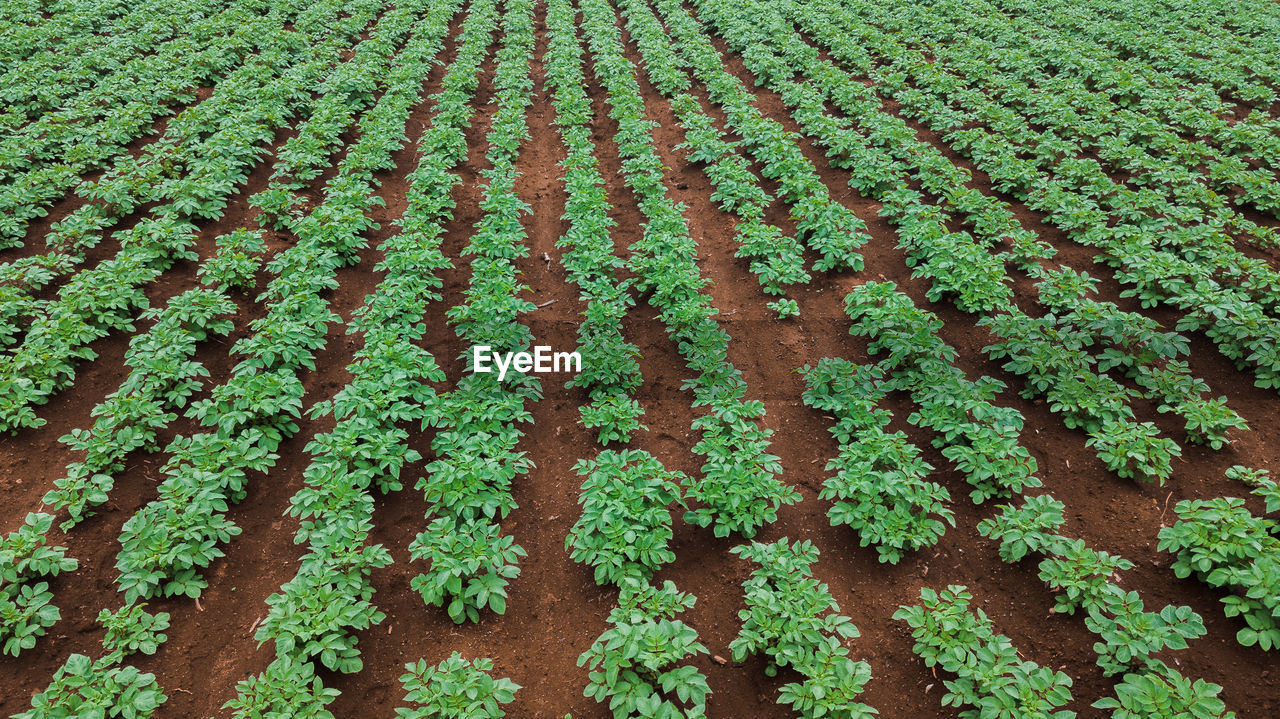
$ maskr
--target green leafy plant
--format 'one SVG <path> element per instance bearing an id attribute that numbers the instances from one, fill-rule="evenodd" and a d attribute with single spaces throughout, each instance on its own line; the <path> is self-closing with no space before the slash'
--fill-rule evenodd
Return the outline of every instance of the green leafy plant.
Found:
<path id="1" fill-rule="evenodd" d="M 598 430 L 598 442 L 603 445 L 615 442 L 628 442 L 635 431 L 649 429 L 638 421 L 644 410 L 635 399 L 619 394 L 610 394 L 598 397 L 588 404 L 581 407 L 581 421 L 584 427 Z"/>
<path id="2" fill-rule="evenodd" d="M 299 572 L 281 587 L 278 593 L 268 597 L 269 612 L 254 636 L 260 643 L 273 639 L 277 656 L 289 657 L 299 664 L 316 658 L 326 669 L 353 674 L 363 668 L 355 632 L 366 629 L 381 622 L 386 617 L 371 601 L 374 591 L 368 578 L 372 570 L 391 564 L 390 555 L 379 545 L 361 547 L 339 535 L 334 537 L 335 547 L 315 550 L 303 557 Z M 347 522 L 355 525 L 356 532 L 366 533 L 369 527 L 360 525 L 363 518 L 342 517 Z"/>
<path id="3" fill-rule="evenodd" d="M 236 686 L 237 696 L 223 705 L 223 709 L 231 709 L 234 719 L 263 719 L 290 716 L 307 717 L 311 719 L 332 719 L 333 715 L 325 708 L 338 697 L 338 690 L 324 687 L 320 678 L 316 676 L 314 664 L 308 661 L 299 661 L 287 655 L 277 657 L 263 673 L 237 682 Z"/>
<path id="4" fill-rule="evenodd" d="M 1222 497 L 1208 500 L 1181 500 L 1174 508 L 1180 521 L 1160 531 L 1158 549 L 1174 554 L 1173 572 L 1180 577 L 1194 576 L 1211 586 L 1229 589 L 1232 593 L 1223 598 L 1226 616 L 1242 616 L 1247 624 L 1236 633 L 1240 644 L 1270 649 L 1280 647 L 1280 539 L 1276 535 L 1276 522 L 1252 515 L 1238 498 Z"/>
<path id="5" fill-rule="evenodd" d="M 854 288 L 845 298 L 845 309 L 852 323 L 850 334 L 869 337 L 869 352 L 886 356 L 877 363 L 887 377 L 884 390 L 901 389 L 908 391 L 922 409 L 908 416 L 908 422 L 935 430 L 934 445 L 960 468 L 973 488 L 969 496 L 976 503 L 1039 486 L 1036 460 L 1018 439 L 1025 421 L 1016 409 L 995 405 L 994 400 L 1005 384 L 988 376 L 972 381 L 954 363 L 957 352 L 937 335 L 943 324 L 935 314 L 921 309 L 892 282 L 868 282 Z"/>
<path id="6" fill-rule="evenodd" d="M 858 637 L 858 630 L 848 617 L 838 614 L 839 608 L 825 585 L 812 577 L 810 566 L 818 558 L 818 549 L 809 541 L 799 541 L 790 545 L 785 538 L 770 544 L 757 542 L 736 547 L 731 551 L 760 565 L 744 584 L 747 608 L 738 613 L 744 625 L 729 646 L 737 662 L 752 654 L 763 653 L 770 659 L 765 673 L 774 677 L 780 667 L 790 667 L 801 675 L 802 681 L 784 684 L 778 702 L 790 704 L 802 717 L 870 718 L 878 712 L 855 700 L 871 676 L 869 664 L 850 660 L 844 640 Z"/>
<path id="7" fill-rule="evenodd" d="M 1222 690 L 1218 685 L 1199 680 L 1193 681 L 1182 676 L 1179 672 L 1156 660 L 1149 660 L 1146 669 L 1125 674 L 1121 683 L 1117 684 L 1115 697 L 1102 697 L 1091 706 L 1112 711 L 1112 719 L 1232 719 L 1236 714 L 1225 710 L 1225 705 L 1217 696 Z"/>
<path id="8" fill-rule="evenodd" d="M 652 717 L 664 719 L 697 719 L 706 716 L 705 703 L 710 692 L 706 678 L 694 665 L 678 663 L 708 651 L 697 640 L 697 632 L 674 617 L 694 605 L 694 597 L 679 592 L 669 580 L 660 589 L 632 580 L 625 580 L 620 593 L 618 607 L 611 611 L 608 620 L 611 625 L 577 661 L 589 670 L 589 682 L 583 694 L 609 706 L 615 717 Z"/>
<path id="9" fill-rule="evenodd" d="M 1089 437 L 1086 444 L 1095 448 L 1099 457 L 1109 469 L 1126 478 L 1136 478 L 1142 481 L 1157 481 L 1162 485 L 1172 472 L 1171 460 L 1181 455 L 1181 450 L 1173 440 L 1159 436 L 1159 429 L 1149 422 L 1137 423 L 1130 420 L 1105 421 L 1100 428 Z"/>
<path id="10" fill-rule="evenodd" d="M 1018 562 L 1032 552 L 1044 553 L 1059 539 L 1052 532 L 1062 526 L 1064 505 L 1048 494 L 1027 498 L 1021 507 L 1002 505 L 999 515 L 981 521 L 978 525 L 979 533 L 1000 542 L 1000 557 L 1007 562 Z"/>
<path id="11" fill-rule="evenodd" d="M 767 307 L 777 312 L 780 319 L 786 319 L 794 316 L 798 316 L 800 312 L 799 307 L 796 301 L 792 299 L 782 299 L 767 303 Z"/>
<path id="12" fill-rule="evenodd" d="M 1234 465 L 1225 472 L 1227 478 L 1240 481 L 1252 488 L 1252 493 L 1264 499 L 1266 504 L 1265 509 L 1268 514 L 1280 512 L 1280 487 L 1275 480 L 1271 479 L 1269 470 L 1258 468 L 1248 468 L 1242 465 Z"/>
<path id="13" fill-rule="evenodd" d="M 946 489 L 925 479 L 933 468 L 920 457 L 920 451 L 902 432 L 886 433 L 884 429 L 890 421 L 889 413 L 874 406 L 887 393 L 879 382 L 885 373 L 877 366 L 859 366 L 840 358 L 824 358 L 814 367 L 801 368 L 808 386 L 803 395 L 804 402 L 815 409 L 832 413 L 838 422 L 829 431 L 841 443 L 839 454 L 828 462 L 826 469 L 837 473 L 825 481 L 819 498 L 834 501 L 828 515 L 833 525 L 843 523 L 859 533 L 861 546 L 875 546 L 880 560 L 891 563 L 899 562 L 906 552 L 935 544 L 945 531 L 945 523 L 955 524 L 953 515 L 946 505 L 951 499 Z"/>
<path id="14" fill-rule="evenodd" d="M 1144 612 L 1142 601 L 1137 593 L 1111 590 L 1106 593 L 1101 600 L 1089 608 L 1089 615 L 1085 621 L 1087 627 L 1101 638 L 1093 647 L 1099 656 L 1098 663 L 1106 674 L 1112 675 L 1151 663 L 1151 655 L 1165 648 L 1177 650 L 1188 648 L 1187 640 L 1202 636 L 1206 631 L 1200 617 L 1190 607 L 1168 605 L 1158 613 Z"/>
<path id="15" fill-rule="evenodd" d="M 241 228 L 218 237 L 215 241 L 217 253 L 211 260 L 201 265 L 197 274 L 205 285 L 224 291 L 241 290 L 251 287 L 254 282 L 254 276 L 261 263 L 260 255 L 267 250 L 260 232 L 256 233 Z"/>
<path id="16" fill-rule="evenodd" d="M 105 609 L 100 612 L 96 620 L 108 630 L 103 640 L 103 647 L 108 653 L 123 656 L 139 652 L 148 655 L 154 654 L 167 637 L 161 631 L 169 627 L 169 614 L 165 612 L 152 614 L 145 610 L 145 604 L 128 604 L 113 612 Z"/>
<path id="17" fill-rule="evenodd" d="M 48 546 L 46 536 L 52 525 L 53 515 L 41 513 L 29 513 L 19 528 L 0 539 L 0 639 L 4 653 L 17 657 L 23 650 L 33 648 L 40 637 L 62 617 L 59 608 L 51 604 L 53 597 L 47 582 L 38 580 L 45 577 L 54 577 L 63 572 L 74 571 L 78 565 L 77 560 L 65 556 L 66 548 L 58 546 Z"/>
<path id="18" fill-rule="evenodd" d="M 518 559 L 527 553 L 509 536 L 502 536 L 498 526 L 479 521 L 461 525 L 448 516 L 434 521 L 409 547 L 412 559 L 430 562 L 430 568 L 411 581 L 412 588 L 419 592 L 427 604 L 446 607 L 449 615 L 455 623 L 478 622 L 480 610 L 489 609 L 498 614 L 505 614 L 507 593 L 505 588 L 508 582 L 519 575 Z"/>
<path id="19" fill-rule="evenodd" d="M 32 698 L 32 709 L 14 716 L 20 719 L 49 719 L 73 716 L 81 717 L 94 716 L 144 719 L 151 716 L 167 697 L 156 684 L 154 675 L 142 672 L 131 666 L 117 666 L 111 657 L 95 661 L 84 655 L 72 654 L 63 666 L 56 671 L 49 687 Z"/>
<path id="20" fill-rule="evenodd" d="M 409 709 L 397 708 L 397 716 L 403 719 L 498 719 L 506 715 L 500 705 L 510 703 L 521 686 L 505 678 L 493 679 L 489 674 L 493 669 L 493 661 L 485 657 L 469 661 L 455 651 L 451 656 L 434 667 L 423 660 L 405 665 L 407 672 L 399 678 L 406 691 L 405 701 L 418 705 Z"/>
<path id="21" fill-rule="evenodd" d="M 618 452 L 606 450 L 592 460 L 580 460 L 575 467 L 578 474 L 586 476 L 579 499 L 583 513 L 568 534 L 565 543 L 574 560 L 593 567 L 597 584 L 622 584 L 628 577 L 647 583 L 658 568 L 674 560 L 676 556 L 667 546 L 672 537 L 671 505 L 684 505 L 681 487 L 689 481 L 682 473 L 667 471 L 657 459 L 643 450 L 625 450 Z"/>
<path id="22" fill-rule="evenodd" d="M 991 621 L 981 609 L 969 610 L 972 595 L 962 586 L 950 586 L 940 592 L 926 587 L 921 589 L 921 605 L 901 607 L 894 615 L 894 619 L 906 622 L 916 640 L 913 651 L 931 667 L 936 665 L 958 677 L 944 682 L 948 690 L 943 699 L 944 706 L 973 706 L 959 714 L 962 718 L 975 719 L 979 716 L 1009 719 L 1038 716 L 1054 719 L 1070 719 L 1074 712 L 1056 709 L 1071 701 L 1071 679 L 1066 675 L 1021 659 L 1007 637 L 995 633 Z"/>
<path id="23" fill-rule="evenodd" d="M 448 175 L 432 175 L 432 169 L 449 162 L 448 156 L 426 151 L 411 178 L 400 228 L 379 245 L 381 282 L 350 317 L 349 330 L 364 339 L 347 370 L 351 379 L 345 387 L 310 409 L 313 416 L 333 416 L 333 430 L 316 435 L 305 449 L 313 458 L 303 473 L 304 485 L 292 498 L 289 514 L 300 518 L 295 541 L 308 547 L 295 576 L 267 600 L 271 608 L 255 638 L 274 642 L 277 659 L 264 673 L 238 685 L 237 716 L 253 717 L 298 712 L 324 718 L 335 693 L 312 672 L 313 662 L 333 671 L 360 672 L 359 633 L 386 619 L 373 602 L 372 571 L 392 563 L 386 548 L 368 541 L 373 528 L 374 492 L 400 489 L 403 466 L 421 459 L 405 442 L 409 434 L 398 423 L 435 417 L 440 400 L 429 385 L 444 378 L 431 355 L 415 344 L 427 330 L 420 320 L 423 305 L 439 299 L 437 270 L 450 265 L 440 252 L 440 235 L 452 205 L 447 199 Z M 289 323 L 293 347 L 326 334 L 324 306 L 306 298 L 334 287 L 332 272 L 343 263 L 355 261 L 368 229 L 377 226 L 367 215 L 378 203 L 375 174 L 393 167 L 392 155 L 405 141 L 405 125 L 413 107 L 422 100 L 422 81 L 442 46 L 459 2 L 427 3 L 413 1 L 385 12 L 371 37 L 357 46 L 357 55 L 391 64 L 385 72 L 359 62 L 341 67 L 326 95 L 357 99 L 356 106 L 373 105 L 359 120 L 360 138 L 348 151 L 325 190 L 325 201 L 309 213 L 286 219 L 291 230 L 303 240 L 266 266 L 275 275 L 264 294 L 298 310 L 297 321 Z M 288 171 L 307 174 L 305 154 L 322 156 L 323 136 L 338 137 L 353 112 L 348 108 L 317 117 L 324 126 L 299 132 L 298 160 Z M 314 360 L 307 352 L 278 352 L 270 341 L 253 345 L 249 368 L 298 367 Z M 473 30 L 493 22 L 492 6 L 481 2 L 469 13 L 467 48 L 488 35 Z M 446 78 L 449 87 L 468 71 L 470 51 L 462 53 Z M 466 116 L 438 120 L 434 132 L 443 132 Z"/>

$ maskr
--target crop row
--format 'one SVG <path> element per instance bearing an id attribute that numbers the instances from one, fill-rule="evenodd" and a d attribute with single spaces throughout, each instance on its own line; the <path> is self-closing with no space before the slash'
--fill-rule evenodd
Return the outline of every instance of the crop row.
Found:
<path id="1" fill-rule="evenodd" d="M 533 376 L 514 372 L 501 379 L 497 373 L 466 372 L 424 421 L 438 430 L 431 444 L 436 457 L 418 484 L 428 504 L 427 524 L 409 546 L 411 558 L 429 565 L 410 582 L 426 604 L 444 607 L 453 622 L 478 621 L 482 610 L 505 614 L 508 581 L 519 575 L 518 561 L 526 552 L 497 523 L 516 507 L 510 485 L 533 466 L 517 447 L 523 433 L 520 426 L 532 420 L 527 404 L 541 398 L 541 383 Z M 529 136 L 525 116 L 531 97 L 530 60 L 533 48 L 532 7 L 526 0 L 506 2 L 501 25 L 503 39 L 492 81 L 496 108 L 487 139 L 489 168 L 482 172 L 487 181 L 479 204 L 482 214 L 462 255 L 471 256 L 469 281 L 463 300 L 445 313 L 466 346 L 487 345 L 503 352 L 522 351 L 531 344 L 532 333 L 519 317 L 535 305 L 518 295 L 527 288 L 518 282 L 515 260 L 528 255 L 521 215 L 530 210 L 514 191 L 519 172 L 514 165 L 522 142 Z M 496 27 L 491 4 L 477 4 L 472 13 L 483 13 L 464 37 L 482 52 Z M 460 115 L 449 144 L 458 163 L 465 160 L 464 115 Z M 467 97 L 461 97 L 459 109 L 467 109 Z"/>
<path id="2" fill-rule="evenodd" d="M 263 298 L 270 299 L 267 316 L 255 323 L 255 331 L 234 350 L 246 355 L 227 382 L 214 389 L 210 398 L 192 406 L 197 419 L 206 418 L 211 431 L 175 441 L 160 497 L 127 523 L 122 538 L 121 581 L 128 603 L 122 611 L 137 610 L 136 598 L 156 593 L 196 595 L 204 585 L 199 570 L 221 552 L 215 546 L 238 530 L 223 515 L 228 497 L 242 496 L 248 471 L 265 469 L 275 462 L 274 447 L 294 430 L 302 390 L 290 368 L 312 367 L 310 357 L 323 343 L 326 324 L 334 318 L 315 294 L 334 285 L 332 274 L 339 265 L 350 261 L 364 240 L 359 236 L 371 226 L 365 214 L 378 198 L 373 194 L 374 172 L 390 167 L 390 155 L 403 141 L 404 123 L 421 90 L 421 74 L 438 51 L 450 18 L 432 15 L 415 25 L 411 40 L 386 81 L 386 91 L 362 121 L 360 138 L 345 156 L 337 176 L 328 183 L 325 203 L 290 226 L 299 241 L 269 264 L 275 276 Z M 128 702 L 114 677 L 131 669 L 114 665 L 123 657 L 110 654 L 94 663 L 77 654 L 33 705 L 33 711 L 45 712 L 81 701 L 74 693 L 77 683 L 85 682 L 100 689 L 99 703 Z M 389 13 L 383 21 L 391 39 L 409 28 L 417 11 L 408 6 Z M 287 383 L 293 377 L 296 389 L 281 394 L 272 379 Z"/>
<path id="3" fill-rule="evenodd" d="M 11 431 L 44 423 L 33 410 L 72 382 L 78 361 L 95 357 L 88 344 L 115 331 L 131 329 L 134 310 L 146 306 L 145 287 L 179 259 L 194 259 L 195 219 L 221 217 L 229 198 L 264 153 L 263 144 L 312 98 L 306 90 L 332 69 L 336 52 L 367 26 L 379 5 L 373 1 L 351 7 L 352 13 L 338 22 L 321 22 L 328 31 L 301 37 L 304 49 L 290 51 L 282 38 L 273 48 L 274 65 L 263 59 L 231 74 L 208 104 L 202 103 L 170 122 L 164 137 L 136 159 L 131 157 L 96 181 L 82 186 L 80 193 L 96 201 L 81 207 L 55 226 L 49 241 L 74 252 L 97 244 L 105 230 L 127 214 L 150 207 L 136 226 L 114 233 L 121 247 L 115 256 L 73 277 L 50 303 L 37 302 L 28 295 L 10 299 L 21 306 L 3 313 L 28 315 L 30 322 L 19 346 L 0 360 L 0 429 Z M 323 18 L 339 12 L 338 3 L 319 3 L 308 9 Z M 83 255 L 74 255 L 71 264 L 78 264 Z"/>
<path id="4" fill-rule="evenodd" d="M 852 186 L 884 201 L 883 214 L 900 227 L 900 238 L 918 272 L 931 280 L 930 299 L 952 298 L 963 311 L 989 313 L 1006 304 L 1011 292 L 1003 261 L 1012 261 L 1034 277 L 1072 276 L 1069 267 L 1048 270 L 1038 264 L 1053 253 L 1018 224 L 1004 204 L 966 186 L 968 177 L 931 146 L 912 137 L 910 128 L 882 111 L 871 90 L 814 54 L 775 14 L 767 34 L 759 24 L 743 24 L 727 5 L 708 3 L 735 46 L 744 49 L 746 63 L 784 97 L 798 121 L 853 173 Z M 1145 394 L 1127 389 L 1094 366 L 1124 371 L 1146 384 L 1147 395 L 1163 400 L 1165 409 L 1184 414 L 1192 441 L 1223 445 L 1229 428 L 1243 428 L 1243 421 L 1221 401 L 1203 396 L 1209 389 L 1175 360 L 1186 339 L 1152 333 L 1149 322 L 1136 324 L 1147 332 L 1136 336 L 1096 331 L 1097 327 L 1122 327 L 1136 316 L 1082 297 L 1093 289 L 1082 281 L 1076 297 L 1059 293 L 1047 299 L 1039 284 L 1037 299 L 1064 313 L 1033 320 L 1015 307 L 982 320 L 1006 341 L 987 349 L 993 357 L 1011 356 L 1010 369 L 1026 373 L 1033 367 L 1045 368 L 1027 387 L 1027 392 L 1048 394 L 1052 407 L 1091 433 L 1091 443 L 1108 464 L 1127 476 L 1164 480 L 1169 474 L 1168 460 L 1179 451 L 1172 439 L 1160 438 L 1154 424 L 1135 422 L 1131 402 Z M 965 232 L 949 232 L 947 206 L 964 214 L 978 233 L 981 243 Z M 828 100 L 849 113 L 859 124 L 829 115 L 823 104 Z M 943 206 L 925 204 L 925 193 L 911 189 L 912 174 L 926 192 L 944 199 Z M 984 248 L 1012 240 L 1011 250 L 994 256 Z M 1062 344 L 1054 338 L 1069 331 L 1081 339 Z M 1084 317 L 1070 311 L 1078 306 L 1089 311 Z M 768 11 L 760 5 L 748 5 L 762 14 Z M 1105 410 L 1093 409 L 1105 397 Z M 805 83 L 788 78 L 798 72 Z M 1048 367 L 1027 360 L 1033 355 Z"/>
<path id="5" fill-rule="evenodd" d="M 624 179 L 635 195 L 646 221 L 641 237 L 631 245 L 628 266 L 635 275 L 637 290 L 646 296 L 696 377 L 685 381 L 684 387 L 693 389 L 696 406 L 706 406 L 710 411 L 692 424 L 703 436 L 693 449 L 706 460 L 690 495 L 704 506 L 689 510 L 686 519 L 700 526 L 712 526 L 717 537 L 737 532 L 750 538 L 761 526 L 774 520 L 779 506 L 796 502 L 800 495 L 776 479 L 781 469 L 776 456 L 767 453 L 771 431 L 757 424 L 764 411 L 763 402 L 743 400 L 748 389 L 739 372 L 727 359 L 728 335 L 713 318 L 717 310 L 703 289 L 708 282 L 697 265 L 697 244 L 691 237 L 680 206 L 666 196 L 664 167 L 653 146 L 652 127 L 637 83 L 635 66 L 624 57 L 615 11 L 600 0 L 582 2 L 583 24 L 594 65 L 594 73 L 606 90 L 610 115 L 617 124 L 616 141 L 622 158 Z"/>
<path id="6" fill-rule="evenodd" d="M 355 632 L 381 622 L 384 616 L 372 602 L 371 572 L 392 562 L 387 548 L 367 543 L 373 527 L 374 490 L 385 493 L 402 488 L 399 478 L 404 465 L 420 458 L 407 444 L 408 433 L 400 424 L 424 418 L 437 397 L 429 384 L 444 378 L 431 355 L 413 343 L 425 330 L 419 320 L 421 306 L 439 298 L 438 270 L 449 265 L 440 251 L 439 213 L 447 210 L 447 188 L 420 181 L 423 165 L 414 173 L 399 231 L 381 244 L 383 279 L 353 315 L 347 332 L 361 334 L 363 343 L 347 367 L 351 380 L 333 396 L 312 406 L 311 417 L 330 415 L 336 421 L 331 431 L 314 436 L 306 448 L 312 460 L 303 472 L 304 485 L 290 500 L 289 514 L 300 519 L 294 542 L 307 546 L 295 574 L 267 599 L 269 610 L 254 636 L 260 642 L 273 641 L 276 658 L 262 673 L 237 684 L 238 695 L 226 705 L 237 716 L 259 716 L 272 711 L 296 711 L 312 716 L 329 716 L 323 708 L 337 695 L 317 678 L 314 662 L 329 670 L 351 673 L 363 668 Z M 402 145 L 409 111 L 420 100 L 423 76 L 433 64 L 460 3 L 408 5 L 396 9 L 412 17 L 424 13 L 382 83 L 385 91 L 360 124 L 361 140 L 350 150 L 335 181 L 359 187 L 367 208 L 374 197 L 375 172 L 392 168 L 391 153 Z M 363 163 L 346 164 L 371 142 Z M 352 240 L 364 229 L 359 223 L 350 228 Z M 359 219 L 362 213 L 354 207 L 348 215 Z"/>

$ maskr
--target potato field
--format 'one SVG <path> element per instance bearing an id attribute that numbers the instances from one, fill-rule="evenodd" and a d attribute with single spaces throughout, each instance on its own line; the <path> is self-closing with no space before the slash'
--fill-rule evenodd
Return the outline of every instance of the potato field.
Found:
<path id="1" fill-rule="evenodd" d="M 48 718 L 628 719 L 934 719 L 1270 719 L 1280 706 L 1280 3 L 1253 0 L 0 0 L 0 716 Z"/>

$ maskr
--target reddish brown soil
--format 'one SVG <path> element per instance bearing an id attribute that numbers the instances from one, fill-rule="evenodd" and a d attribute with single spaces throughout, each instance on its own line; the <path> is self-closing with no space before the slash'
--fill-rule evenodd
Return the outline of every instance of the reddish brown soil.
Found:
<path id="1" fill-rule="evenodd" d="M 666 99 L 641 79 L 672 198 L 683 203 L 721 321 L 733 339 L 729 353 L 756 398 L 763 400 L 784 479 L 804 495 L 758 538 L 810 538 L 823 552 L 815 570 L 863 634 L 848 643 L 852 656 L 870 662 L 873 677 L 862 698 L 888 718 L 954 717 L 940 705 L 942 681 L 912 654 L 910 632 L 890 617 L 899 605 L 917 600 L 920 587 L 962 584 L 1027 658 L 1070 674 L 1080 717 L 1103 716 L 1088 705 L 1112 687 L 1094 664 L 1093 637 L 1079 617 L 1051 615 L 1052 595 L 1038 579 L 1034 560 L 1009 566 L 975 527 L 996 509 L 969 504 L 964 478 L 930 444 L 932 434 L 909 425 L 910 397 L 893 395 L 885 403 L 952 493 L 957 523 L 935 547 L 886 566 L 846 528 L 830 526 L 818 493 L 837 444 L 828 436 L 829 419 L 799 402 L 804 383 L 794 370 L 828 355 L 869 362 L 865 341 L 849 336 L 841 299 L 855 284 L 874 279 L 890 279 L 946 322 L 940 335 L 959 350 L 958 365 L 972 378 L 988 374 L 1010 385 L 1000 400 L 1025 414 L 1024 443 L 1037 459 L 1045 489 L 1067 505 L 1066 533 L 1136 562 L 1119 580 L 1156 610 L 1167 603 L 1188 604 L 1203 616 L 1209 635 L 1167 658 L 1186 674 L 1222 684 L 1226 704 L 1242 717 L 1273 716 L 1280 708 L 1280 670 L 1274 655 L 1239 646 L 1233 636 L 1242 623 L 1223 616 L 1217 590 L 1172 576 L 1170 555 L 1155 551 L 1157 531 L 1173 521 L 1172 505 L 1183 498 L 1246 494 L 1221 473 L 1233 463 L 1272 468 L 1280 422 L 1276 396 L 1258 389 L 1202 336 L 1193 334 L 1192 365 L 1253 427 L 1222 452 L 1186 446 L 1166 487 L 1142 486 L 1114 477 L 1041 401 L 1020 398 L 1021 381 L 982 354 L 991 337 L 968 314 L 924 300 L 925 283 L 911 277 L 893 227 L 877 216 L 878 204 L 853 192 L 810 141 L 800 145 L 835 197 L 865 220 L 871 235 L 862 272 L 821 275 L 793 292 L 802 316 L 784 322 L 773 319 L 756 279 L 734 255 L 733 219 L 711 204 L 709 180 L 674 147 L 684 141 Z M 410 444 L 425 456 L 402 475 L 405 488 L 378 499 L 372 541 L 388 547 L 395 564 L 374 573 L 375 602 L 388 618 L 359 636 L 365 668 L 355 675 L 324 674 L 325 683 L 343 692 L 330 709 L 342 717 L 392 717 L 404 694 L 398 680 L 406 661 L 439 661 L 453 651 L 494 658 L 495 672 L 524 686 L 507 712 L 514 717 L 607 717 L 608 710 L 581 695 L 587 677 L 575 660 L 603 630 L 616 595 L 564 552 L 564 537 L 578 516 L 576 461 L 599 450 L 577 421 L 584 393 L 562 387 L 567 376 L 548 375 L 522 445 L 536 466 L 512 490 L 519 506 L 502 525 L 529 552 L 510 591 L 507 615 L 458 626 L 408 587 L 420 568 L 410 561 L 407 546 L 424 524 L 425 503 L 413 484 L 431 458 L 431 433 L 411 427 Z M 272 660 L 271 646 L 258 647 L 251 630 L 266 614 L 265 599 L 293 576 L 301 549 L 292 543 L 298 521 L 284 515 L 310 458 L 303 447 L 332 420 L 305 420 L 269 475 L 251 477 L 248 497 L 228 513 L 243 530 L 211 568 L 200 604 L 182 598 L 154 602 L 151 608 L 172 613 L 168 640 L 154 657 L 137 657 L 137 666 L 156 675 L 169 697 L 160 717 L 213 716 L 235 693 L 234 682 L 261 671 Z M 154 495 L 164 455 L 134 455 L 99 515 L 54 540 L 80 561 L 80 569 L 51 582 L 63 618 L 34 649 L 0 660 L 0 713 L 21 712 L 71 652 L 98 654 L 102 633 L 94 620 L 99 609 L 118 607 L 114 565 L 120 526 Z M 789 717 L 775 699 L 787 677 L 767 678 L 760 657 L 734 662 L 729 651 L 750 566 L 728 553 L 739 541 L 685 525 L 676 518 L 674 548 L 678 559 L 658 574 L 699 598 L 685 617 L 711 652 L 695 662 L 710 680 L 712 717 Z M 558 164 L 564 157 L 543 75 L 544 27 L 533 67 L 536 97 L 528 119 L 532 137 L 521 150 L 517 191 L 534 212 L 524 218 L 529 255 L 518 263 L 533 303 L 548 305 L 525 316 L 538 344 L 573 347 L 582 303 L 567 279 L 555 241 L 562 235 L 565 192 Z M 90 410 L 126 377 L 122 360 L 130 335 L 113 335 L 94 344 L 99 359 L 81 366 L 75 386 L 38 410 L 48 425 L 0 439 L 0 485 L 7 503 L 0 531 L 12 530 L 75 457 L 56 438 L 90 422 Z M 651 451 L 670 467 L 695 474 L 692 395 L 679 387 L 689 372 L 651 307 L 642 302 L 623 322 L 624 334 L 641 348 L 646 430 L 631 445 Z M 443 248 L 456 264 L 442 273 L 444 299 L 424 308 L 427 347 L 454 381 L 465 349 L 445 321 L 445 310 L 460 301 L 470 273 L 463 249 L 479 216 L 494 64 L 486 61 L 454 218 Z M 643 218 L 624 183 L 603 92 L 592 80 L 597 152 L 618 226 L 613 238 L 621 254 L 638 238 Z M 432 119 L 426 102 L 409 118 L 409 142 L 383 177 L 371 248 L 391 233 L 405 204 L 406 176 L 418 162 L 414 144 Z M 307 407 L 341 389 L 358 341 L 335 325 L 305 382 Z M 1134 310 L 1109 270 L 1026 207 L 1005 196 L 1021 220 L 1061 250 L 1057 260 L 1102 278 L 1103 297 Z M 346 320 L 376 285 L 378 252 L 368 248 L 357 265 L 341 270 L 331 306 Z M 265 310 L 252 291 L 241 298 L 234 335 L 208 343 L 197 352 L 215 384 L 229 376 L 233 361 L 226 351 Z M 202 227 L 199 250 L 208 255 L 215 235 L 254 220 L 245 200 L 270 176 L 270 159 L 254 172 L 220 221 Z M 182 263 L 150 289 L 155 302 L 194 285 L 194 263 Z M 777 95 L 756 87 L 761 111 L 797 131 Z M 958 165 L 973 167 L 913 122 L 920 137 L 937 145 Z M 790 233 L 795 225 L 777 202 L 768 218 Z M 755 88 L 740 61 L 728 56 L 725 67 Z M 164 439 L 197 429 L 185 419 L 172 424 Z M 287 233 L 273 233 L 270 248 L 277 252 L 293 240 Z M 424 80 L 427 94 L 438 89 L 444 65 Z M 1029 282 L 1015 276 L 1019 302 L 1026 304 Z M 706 110 L 723 126 L 724 116 L 697 90 Z M 1178 317 L 1165 309 L 1148 312 L 1171 326 Z M 974 187 L 992 192 L 986 176 L 974 170 Z M 1144 417 L 1177 428 L 1145 405 Z M 448 63 L 456 51 L 451 38 L 441 58 Z M 76 206 L 68 199 L 55 217 Z"/>

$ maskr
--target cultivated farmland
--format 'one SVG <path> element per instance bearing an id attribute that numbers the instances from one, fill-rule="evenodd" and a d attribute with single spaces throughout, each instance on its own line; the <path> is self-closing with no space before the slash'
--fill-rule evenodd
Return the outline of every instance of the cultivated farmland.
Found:
<path id="1" fill-rule="evenodd" d="M 1280 716 L 1280 349 L 1280 6 L 1268 0 L 909 0 L 136 0 L 2 0 L 0 13 L 0 711 L 16 717 L 689 717 L 1104 717 L 1152 719 Z"/>

